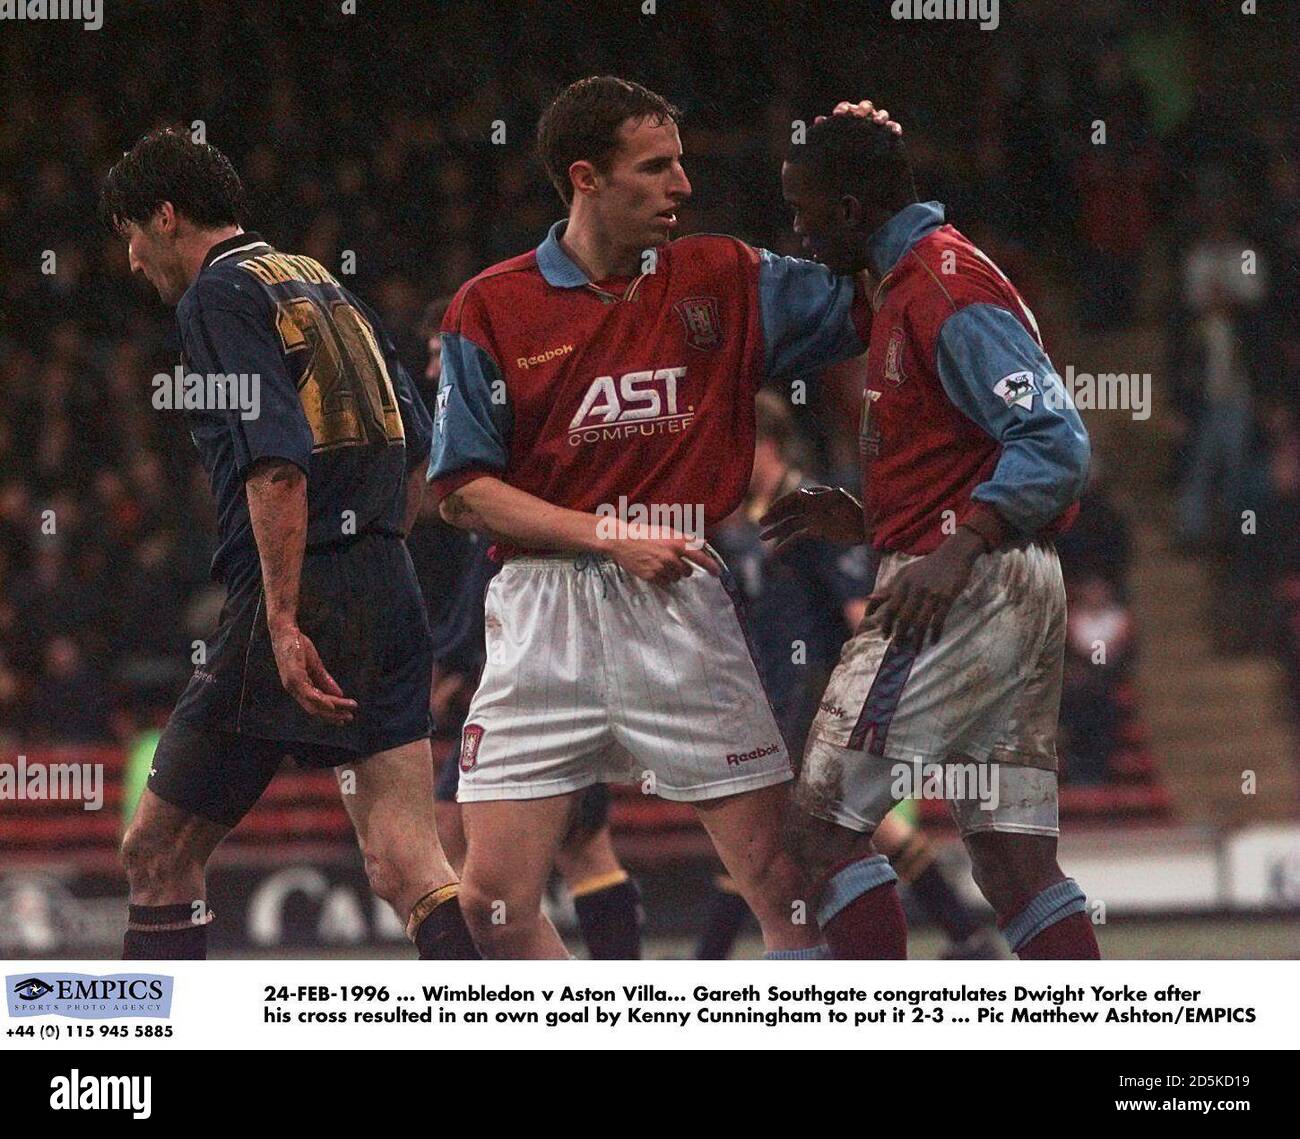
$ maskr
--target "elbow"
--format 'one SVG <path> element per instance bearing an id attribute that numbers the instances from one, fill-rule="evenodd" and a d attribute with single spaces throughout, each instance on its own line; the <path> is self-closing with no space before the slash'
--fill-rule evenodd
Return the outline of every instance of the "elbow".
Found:
<path id="1" fill-rule="evenodd" d="M 448 484 L 436 478 L 430 482 L 433 493 L 438 496 L 438 513 L 445 522 L 462 529 L 487 533 L 488 529 L 479 510 L 490 502 L 489 490 L 494 479 L 483 473 L 473 472 L 464 478 L 457 476 L 446 493 L 439 495 L 440 491 L 446 489 Z"/>
<path id="2" fill-rule="evenodd" d="M 441 500 L 438 505 L 438 511 L 441 519 L 449 524 L 458 526 L 462 524 L 461 520 L 463 516 L 459 515 L 450 500 L 455 496 L 449 495 Z"/>
<path id="3" fill-rule="evenodd" d="M 1069 495 L 1068 502 L 1072 504 L 1080 499 L 1087 485 L 1091 464 L 1091 449 L 1088 435 L 1080 423 L 1076 437 L 1064 458 L 1064 465 L 1068 473 Z"/>
<path id="4" fill-rule="evenodd" d="M 440 517 L 447 523 L 458 528 L 471 531 L 484 529 L 482 521 L 462 495 L 462 491 L 457 490 L 448 494 L 440 500 L 438 507 Z"/>

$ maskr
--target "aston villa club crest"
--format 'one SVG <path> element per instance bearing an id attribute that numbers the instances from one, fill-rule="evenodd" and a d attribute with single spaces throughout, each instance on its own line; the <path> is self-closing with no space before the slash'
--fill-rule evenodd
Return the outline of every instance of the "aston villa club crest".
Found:
<path id="1" fill-rule="evenodd" d="M 468 724 L 463 728 L 461 751 L 459 764 L 461 772 L 466 773 L 472 772 L 477 766 L 479 749 L 484 733 L 484 729 L 481 725 L 473 724 Z"/>
<path id="2" fill-rule="evenodd" d="M 722 344 L 722 331 L 717 299 L 711 298 L 687 298 L 674 305 L 674 310 L 683 322 L 687 344 L 699 350 L 714 350 Z"/>
<path id="3" fill-rule="evenodd" d="M 899 386 L 907 379 L 902 367 L 904 340 L 904 333 L 902 327 L 895 327 L 891 332 L 886 351 L 884 366 L 884 376 L 887 381 L 894 386 Z"/>

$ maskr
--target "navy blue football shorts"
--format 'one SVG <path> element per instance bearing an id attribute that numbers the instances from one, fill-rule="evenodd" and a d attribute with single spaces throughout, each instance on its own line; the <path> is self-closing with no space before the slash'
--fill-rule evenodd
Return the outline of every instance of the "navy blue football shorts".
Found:
<path id="1" fill-rule="evenodd" d="M 422 595 L 405 543 L 396 535 L 366 534 L 348 544 L 306 552 L 300 584 L 299 623 L 344 694 L 359 703 L 351 724 L 334 727 L 304 711 L 282 686 L 270 642 L 260 577 L 228 596 L 216 633 L 159 740 L 148 785 L 162 799 L 203 818 L 233 827 L 258 799 L 285 757 L 310 767 L 338 767 L 428 736 L 431 726 L 428 708 L 432 670 L 432 644 Z"/>

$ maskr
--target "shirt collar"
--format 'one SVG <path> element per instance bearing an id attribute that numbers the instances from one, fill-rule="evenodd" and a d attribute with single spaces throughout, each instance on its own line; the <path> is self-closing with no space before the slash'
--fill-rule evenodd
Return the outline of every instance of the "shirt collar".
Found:
<path id="1" fill-rule="evenodd" d="M 945 212 L 943 204 L 937 201 L 912 203 L 901 210 L 878 228 L 868 239 L 867 255 L 870 269 L 879 278 L 885 276 L 917 242 L 944 224 Z"/>
<path id="2" fill-rule="evenodd" d="M 586 275 L 573 261 L 559 243 L 567 225 L 567 219 L 562 219 L 551 226 L 546 238 L 536 250 L 536 257 L 539 270 L 547 283 L 553 286 L 567 288 L 580 287 L 590 283 Z"/>
<path id="3" fill-rule="evenodd" d="M 200 267 L 200 273 L 215 262 L 230 254 L 268 245 L 256 232 L 247 232 L 242 232 L 215 244 L 208 251 Z"/>

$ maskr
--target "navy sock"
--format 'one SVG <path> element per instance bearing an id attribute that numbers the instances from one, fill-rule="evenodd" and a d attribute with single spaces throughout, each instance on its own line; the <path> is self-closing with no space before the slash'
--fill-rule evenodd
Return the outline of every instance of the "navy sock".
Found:
<path id="1" fill-rule="evenodd" d="M 410 935 L 417 948 L 419 960 L 473 960 L 481 958 L 463 916 L 455 890 L 445 886 L 444 889 L 452 889 L 421 918 Z M 442 891 L 434 891 L 430 898 Z"/>
<path id="2" fill-rule="evenodd" d="M 696 960 L 724 960 L 730 957 L 735 943 L 751 914 L 749 907 L 744 898 L 734 891 L 719 886 L 714 891 L 710 900 L 706 929 L 702 935 L 696 953 Z"/>
<path id="3" fill-rule="evenodd" d="M 206 960 L 206 928 L 213 915 L 204 908 L 200 921 L 195 919 L 195 906 L 189 902 L 157 906 L 129 905 L 128 924 L 123 943 L 123 960 Z"/>
<path id="4" fill-rule="evenodd" d="M 642 956 L 641 936 L 642 914 L 639 890 L 629 877 L 617 883 L 574 894 L 573 900 L 583 938 L 592 960 L 637 960 Z"/>

